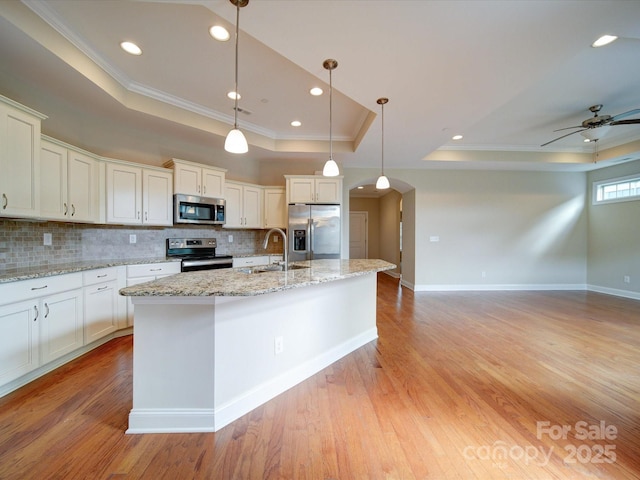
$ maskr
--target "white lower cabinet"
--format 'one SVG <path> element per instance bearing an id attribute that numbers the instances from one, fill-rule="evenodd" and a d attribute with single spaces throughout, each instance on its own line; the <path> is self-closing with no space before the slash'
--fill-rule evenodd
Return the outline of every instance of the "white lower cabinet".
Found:
<path id="1" fill-rule="evenodd" d="M 24 301 L 0 307 L 0 385 L 9 382 L 31 371 L 39 366 L 39 326 L 38 322 L 39 312 L 36 304 L 32 301 Z"/>
<path id="2" fill-rule="evenodd" d="M 41 300 L 40 319 L 40 336 L 42 363 L 47 363 L 75 350 L 83 346 L 83 290 L 79 288 L 74 290 L 47 297 Z"/>
<path id="3" fill-rule="evenodd" d="M 118 294 L 117 271 L 115 267 L 93 270 L 83 273 L 84 293 L 84 345 L 89 344 L 118 329 Z"/>
<path id="4" fill-rule="evenodd" d="M 162 263 L 145 264 L 131 265 L 127 266 L 126 283 L 127 287 L 169 276 L 180 273 L 181 269 L 180 262 L 160 262 Z M 127 297 L 127 326 L 133 326 L 134 320 L 134 306 L 131 300 L 131 297 Z"/>

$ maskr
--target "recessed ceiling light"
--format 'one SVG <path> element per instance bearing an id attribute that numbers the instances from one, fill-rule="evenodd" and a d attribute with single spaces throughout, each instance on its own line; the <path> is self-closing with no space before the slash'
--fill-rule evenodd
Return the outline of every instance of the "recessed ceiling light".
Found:
<path id="1" fill-rule="evenodd" d="M 295 127 L 299 127 L 301 126 L 301 122 L 297 120 L 295 120 L 291 122 L 291 126 Z"/>
<path id="2" fill-rule="evenodd" d="M 595 48 L 604 46 L 609 44 L 615 41 L 618 37 L 613 35 L 603 35 L 594 42 L 593 42 L 591 46 Z"/>
<path id="3" fill-rule="evenodd" d="M 582 141 L 585 143 L 589 143 L 591 140 L 588 138 L 586 138 Z"/>
<path id="4" fill-rule="evenodd" d="M 364 186 L 358 186 L 357 189 L 364 189 Z"/>
<path id="5" fill-rule="evenodd" d="M 312 87 L 314 88 L 311 88 L 309 93 L 314 96 L 319 96 L 323 94 L 323 90 L 321 88 L 317 87 Z"/>
<path id="6" fill-rule="evenodd" d="M 230 33 L 225 27 L 217 25 L 213 25 L 215 26 L 210 27 L 209 32 L 211 36 L 215 39 L 219 41 L 228 41 L 230 38 Z"/>
<path id="7" fill-rule="evenodd" d="M 451 138 L 454 140 L 460 140 L 464 137 L 462 135 L 458 134 L 459 135 L 455 135 Z"/>
<path id="8" fill-rule="evenodd" d="M 236 95 L 238 100 L 242 98 L 241 95 L 236 93 L 237 92 L 231 91 L 229 93 L 228 91 L 227 97 L 233 100 L 236 100 Z"/>
<path id="9" fill-rule="evenodd" d="M 120 45 L 123 50 L 130 54 L 135 55 L 141 55 L 142 51 L 140 47 L 134 43 L 132 42 L 127 41 L 123 41 Z"/>

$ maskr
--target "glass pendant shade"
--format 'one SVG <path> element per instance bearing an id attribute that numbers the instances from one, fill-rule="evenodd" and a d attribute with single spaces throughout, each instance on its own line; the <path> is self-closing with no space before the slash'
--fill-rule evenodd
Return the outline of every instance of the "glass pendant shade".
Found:
<path id="1" fill-rule="evenodd" d="M 339 175 L 339 168 L 336 162 L 331 158 L 325 163 L 323 170 L 323 176 L 328 176 L 330 177 Z"/>
<path id="2" fill-rule="evenodd" d="M 246 139 L 243 133 L 239 129 L 235 128 L 228 133 L 226 138 L 224 148 L 227 152 L 239 154 L 246 153 L 248 152 L 248 144 Z"/>
<path id="3" fill-rule="evenodd" d="M 376 189 L 377 189 L 381 190 L 390 188 L 390 184 L 388 179 L 385 175 L 381 175 L 377 180 L 376 185 Z"/>

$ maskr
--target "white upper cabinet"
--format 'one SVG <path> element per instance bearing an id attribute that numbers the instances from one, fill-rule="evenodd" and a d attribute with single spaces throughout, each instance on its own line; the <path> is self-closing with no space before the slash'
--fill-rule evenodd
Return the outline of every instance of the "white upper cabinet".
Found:
<path id="1" fill-rule="evenodd" d="M 4 97 L 0 96 L 0 216 L 19 217 L 39 217 L 40 153 L 41 120 L 47 117 Z"/>
<path id="2" fill-rule="evenodd" d="M 217 168 L 177 159 L 173 159 L 164 164 L 164 167 L 173 168 L 174 172 L 174 192 L 181 194 L 201 196 L 215 198 L 224 198 L 226 169 Z"/>
<path id="3" fill-rule="evenodd" d="M 264 213 L 263 217 L 264 223 L 264 228 L 287 228 L 287 206 L 285 189 L 281 187 L 264 187 Z"/>
<path id="4" fill-rule="evenodd" d="M 41 143 L 40 157 L 41 161 L 40 192 L 40 217 L 49 219 L 90 223 L 99 221 L 99 161 L 94 157 L 62 142 L 43 136 Z"/>
<path id="5" fill-rule="evenodd" d="M 287 188 L 287 203 L 332 203 L 342 204 L 342 177 L 333 177 L 294 175 L 285 175 Z"/>
<path id="6" fill-rule="evenodd" d="M 173 225 L 172 208 L 172 175 L 171 171 L 164 169 L 144 168 L 124 162 L 106 161 L 106 185 L 107 207 L 106 219 L 108 223 L 139 225 Z"/>
<path id="7" fill-rule="evenodd" d="M 226 215 L 225 228 L 263 228 L 262 221 L 262 198 L 263 194 L 262 187 L 259 186 L 227 181 L 225 185 Z"/>

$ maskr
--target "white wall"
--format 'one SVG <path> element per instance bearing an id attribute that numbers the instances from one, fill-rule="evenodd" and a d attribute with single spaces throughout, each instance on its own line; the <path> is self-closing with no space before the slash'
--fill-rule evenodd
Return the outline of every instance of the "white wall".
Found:
<path id="1" fill-rule="evenodd" d="M 640 174 L 640 160 L 590 172 L 587 179 L 589 196 L 588 201 L 589 222 L 588 231 L 588 283 L 592 289 L 605 292 L 640 298 L 640 200 L 597 205 L 591 205 L 592 182 Z M 631 282 L 627 284 L 622 280 L 626 274 L 630 277 Z"/>
<path id="2" fill-rule="evenodd" d="M 406 239 L 413 226 L 415 243 L 414 280 L 410 280 L 409 256 L 412 252 L 405 251 L 403 281 L 417 290 L 441 289 L 566 288 L 584 288 L 586 284 L 587 222 L 585 207 L 586 173 L 431 170 L 395 170 L 386 172 L 392 181 L 399 180 L 415 187 L 415 205 L 408 204 L 405 194 L 403 225 Z M 345 190 L 372 174 L 368 170 L 345 169 Z M 429 237 L 439 237 L 439 242 L 431 242 Z"/>

